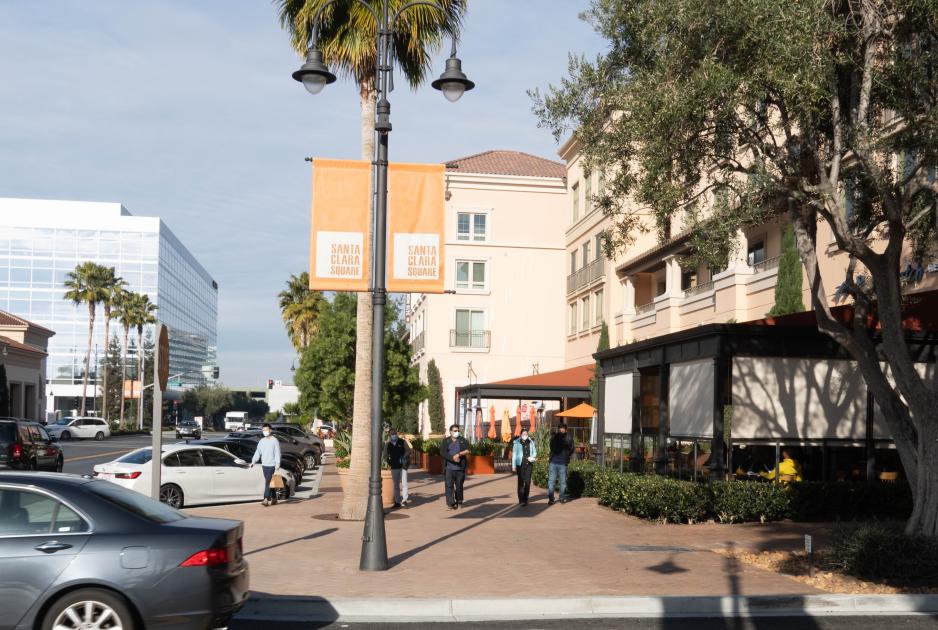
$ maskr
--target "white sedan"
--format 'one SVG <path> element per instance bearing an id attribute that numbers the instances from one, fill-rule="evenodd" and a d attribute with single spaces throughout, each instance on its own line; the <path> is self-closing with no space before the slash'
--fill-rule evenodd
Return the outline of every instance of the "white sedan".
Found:
<path id="1" fill-rule="evenodd" d="M 263 498 L 265 482 L 261 466 L 251 468 L 248 463 L 219 448 L 184 444 L 172 444 L 162 446 L 162 458 L 160 500 L 175 508 L 190 506 L 253 500 L 259 501 Z M 126 454 L 112 462 L 93 466 L 97 477 L 148 495 L 151 490 L 151 448 L 142 448 Z M 285 483 L 285 489 L 278 494 L 282 498 L 291 497 L 295 489 L 295 482 L 292 475 L 284 469 L 277 469 Z"/>
<path id="2" fill-rule="evenodd" d="M 73 439 L 94 439 L 99 441 L 111 436 L 110 428 L 107 422 L 100 418 L 90 417 L 63 417 L 46 426 L 46 430 L 57 438 L 65 441 Z"/>

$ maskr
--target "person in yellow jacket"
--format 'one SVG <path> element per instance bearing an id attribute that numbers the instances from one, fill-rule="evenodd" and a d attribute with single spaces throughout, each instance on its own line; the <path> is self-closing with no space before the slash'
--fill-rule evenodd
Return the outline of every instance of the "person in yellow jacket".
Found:
<path id="1" fill-rule="evenodd" d="M 800 464 L 792 457 L 790 451 L 786 449 L 781 450 L 782 459 L 779 463 L 777 471 L 780 476 L 782 481 L 791 480 L 786 478 L 792 478 L 796 482 L 802 482 L 802 473 Z M 767 472 L 759 473 L 761 477 L 771 481 L 775 479 L 777 469 L 773 469 Z"/>

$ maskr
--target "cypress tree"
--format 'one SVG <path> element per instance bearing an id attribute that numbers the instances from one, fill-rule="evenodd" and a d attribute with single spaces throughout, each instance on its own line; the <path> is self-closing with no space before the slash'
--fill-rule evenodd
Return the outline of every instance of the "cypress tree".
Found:
<path id="1" fill-rule="evenodd" d="M 431 432 L 440 434 L 444 432 L 445 413 L 443 391 L 443 385 L 440 373 L 435 363 L 431 358 L 427 366 L 427 375 L 429 396 L 428 401 L 428 409 L 431 425 Z"/>
<path id="2" fill-rule="evenodd" d="M 5 366 L 4 364 L 0 363 L 0 416 L 10 416 L 10 411 L 11 403 L 8 386 L 7 376 Z"/>
<path id="3" fill-rule="evenodd" d="M 789 224 L 783 235 L 782 246 L 782 252 L 779 263 L 775 293 L 775 304 L 768 314 L 770 316 L 778 316 L 805 311 L 802 296 L 802 267 L 800 255 L 795 245 L 793 229 Z"/>
<path id="4" fill-rule="evenodd" d="M 598 407 L 599 402 L 598 397 L 598 380 L 595 375 L 599 375 L 600 363 L 597 359 L 594 376 L 590 379 L 591 397 L 591 403 L 594 408 Z M 597 352 L 608 350 L 610 346 L 609 339 L 609 334 L 607 324 L 603 320 L 597 347 Z"/>

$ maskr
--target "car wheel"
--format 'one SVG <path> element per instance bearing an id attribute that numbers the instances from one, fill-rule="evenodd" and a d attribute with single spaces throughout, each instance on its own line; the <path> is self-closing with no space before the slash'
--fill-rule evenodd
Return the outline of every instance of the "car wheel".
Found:
<path id="1" fill-rule="evenodd" d="M 160 487 L 160 501 L 176 509 L 181 509 L 184 505 L 184 495 L 182 489 L 178 486 L 174 484 L 166 484 Z"/>
<path id="2" fill-rule="evenodd" d="M 304 454 L 305 465 L 308 470 L 315 468 L 318 464 L 316 455 L 314 451 L 309 451 Z"/>
<path id="3" fill-rule="evenodd" d="M 176 435 L 176 439 L 181 439 L 181 435 L 177 433 Z"/>
<path id="4" fill-rule="evenodd" d="M 30 460 L 26 462 L 25 469 L 27 471 L 36 471 L 37 469 L 36 461 L 34 460 Z"/>
<path id="5" fill-rule="evenodd" d="M 105 438 L 104 433 L 99 431 L 95 434 L 94 439 L 97 441 L 101 441 Z"/>
<path id="6" fill-rule="evenodd" d="M 72 437 L 70 432 L 69 431 L 65 431 L 61 434 L 60 439 L 64 441 L 70 441 Z"/>
<path id="7" fill-rule="evenodd" d="M 64 461 L 62 457 L 58 457 L 55 468 L 55 472 L 62 472 L 63 470 L 64 465 Z"/>
<path id="8" fill-rule="evenodd" d="M 135 628 L 134 618 L 129 607 L 120 596 L 102 589 L 87 588 L 70 592 L 53 603 L 44 617 L 42 624 L 42 630 L 90 628 L 120 628 L 126 630 Z"/>

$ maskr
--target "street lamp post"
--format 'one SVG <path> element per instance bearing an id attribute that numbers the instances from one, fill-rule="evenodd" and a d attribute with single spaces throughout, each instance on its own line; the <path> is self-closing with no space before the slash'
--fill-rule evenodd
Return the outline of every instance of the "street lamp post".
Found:
<path id="1" fill-rule="evenodd" d="M 373 6 L 363 0 L 354 0 L 371 12 L 377 27 L 377 75 L 376 79 L 377 97 L 376 118 L 374 128 L 377 135 L 375 163 L 376 173 L 376 189 L 373 249 L 372 307 L 373 315 L 372 355 L 371 464 L 368 499 L 360 561 L 360 570 L 367 571 L 387 570 L 388 566 L 383 507 L 381 498 L 382 406 L 384 380 L 384 310 L 387 299 L 386 282 L 386 233 L 388 186 L 388 138 L 391 131 L 389 93 L 393 89 L 391 52 L 393 32 L 398 19 L 405 11 L 418 6 L 431 7 L 443 13 L 443 9 L 437 4 L 426 1 L 417 1 L 406 4 L 394 13 L 389 12 L 388 0 L 382 0 L 379 14 Z M 314 95 L 336 80 L 336 76 L 328 70 L 318 45 L 318 26 L 323 10 L 339 0 L 331 0 L 319 9 L 312 21 L 311 45 L 304 64 L 292 76 Z M 454 102 L 475 86 L 462 71 L 461 62 L 456 56 L 455 38 L 451 55 L 441 76 L 431 84 L 433 88 L 442 91 L 447 100 Z"/>

